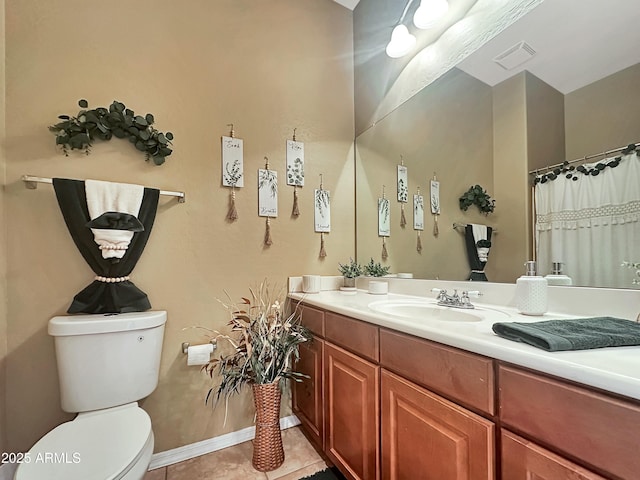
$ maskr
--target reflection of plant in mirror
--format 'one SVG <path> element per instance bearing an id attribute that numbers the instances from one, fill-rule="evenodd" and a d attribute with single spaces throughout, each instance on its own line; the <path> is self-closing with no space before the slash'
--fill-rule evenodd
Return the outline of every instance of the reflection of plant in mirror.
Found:
<path id="1" fill-rule="evenodd" d="M 468 191 L 463 194 L 459 199 L 460 210 L 467 211 L 470 205 L 475 205 L 479 208 L 480 212 L 486 215 L 493 212 L 495 208 L 495 202 L 480 185 L 470 186 Z"/>
<path id="2" fill-rule="evenodd" d="M 380 262 L 374 262 L 373 258 L 371 258 L 369 263 L 364 266 L 364 271 L 365 275 L 376 277 L 381 277 L 387 275 L 390 269 L 390 266 L 383 267 Z"/>
<path id="3" fill-rule="evenodd" d="M 345 265 L 339 263 L 339 270 L 342 275 L 347 278 L 355 278 L 363 274 L 362 266 L 356 262 L 353 258 L 350 258 L 350 263 Z"/>
<path id="4" fill-rule="evenodd" d="M 56 145 L 60 145 L 64 154 L 68 156 L 69 149 L 81 149 L 88 155 L 94 139 L 109 140 L 114 136 L 118 138 L 128 138 L 138 150 L 145 153 L 146 161 L 153 159 L 154 165 L 163 165 L 166 157 L 172 154 L 171 143 L 173 136 L 172 132 L 162 133 L 153 127 L 154 116 L 148 112 L 144 117 L 125 107 L 123 103 L 115 101 L 108 108 L 100 107 L 93 109 L 88 109 L 88 102 L 82 98 L 78 103 L 81 109 L 75 117 L 67 115 L 59 115 L 60 122 L 49 127 L 49 130 L 56 134 Z"/>
<path id="5" fill-rule="evenodd" d="M 640 285 L 640 263 L 624 261 L 621 265 L 621 267 L 632 268 L 636 270 L 635 273 L 636 278 L 633 279 L 631 283 L 635 285 Z"/>

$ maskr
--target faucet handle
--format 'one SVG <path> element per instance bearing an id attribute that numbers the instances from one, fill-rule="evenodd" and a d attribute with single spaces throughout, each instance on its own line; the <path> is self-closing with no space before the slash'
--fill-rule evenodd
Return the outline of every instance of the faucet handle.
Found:
<path id="1" fill-rule="evenodd" d="M 465 295 L 468 299 L 468 297 L 472 297 L 476 298 L 482 296 L 482 294 L 480 291 L 476 290 L 472 291 L 463 291 L 463 298 Z"/>
<path id="2" fill-rule="evenodd" d="M 435 298 L 439 301 L 442 300 L 446 297 L 447 293 L 447 292 L 445 289 L 433 288 L 431 290 L 432 293 L 437 293 L 437 297 Z"/>

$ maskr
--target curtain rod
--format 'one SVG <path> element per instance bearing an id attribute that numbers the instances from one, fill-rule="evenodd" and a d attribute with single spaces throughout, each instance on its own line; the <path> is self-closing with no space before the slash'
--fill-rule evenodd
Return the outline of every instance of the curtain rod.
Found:
<path id="1" fill-rule="evenodd" d="M 53 182 L 52 178 L 32 176 L 30 175 L 24 175 L 20 178 L 25 183 L 25 187 L 29 189 L 37 189 L 37 183 L 52 184 Z M 185 193 L 178 191 L 170 191 L 160 190 L 160 195 L 170 196 L 178 198 L 178 203 L 184 203 L 186 200 Z"/>
<path id="2" fill-rule="evenodd" d="M 532 170 L 527 173 L 535 175 L 541 172 L 551 170 L 558 167 L 561 167 L 575 163 L 599 157 L 604 157 L 608 155 L 621 152 L 626 149 L 633 145 L 636 148 L 640 147 L 640 143 L 635 143 L 627 145 L 607 151 L 598 154 L 594 154 L 586 156 L 566 162 L 564 162 L 557 164 Z"/>
<path id="3" fill-rule="evenodd" d="M 453 227 L 454 229 L 458 229 L 460 228 L 465 229 L 467 225 L 468 224 L 455 222 L 453 223 Z M 497 233 L 498 231 L 498 230 L 492 227 L 492 233 Z"/>

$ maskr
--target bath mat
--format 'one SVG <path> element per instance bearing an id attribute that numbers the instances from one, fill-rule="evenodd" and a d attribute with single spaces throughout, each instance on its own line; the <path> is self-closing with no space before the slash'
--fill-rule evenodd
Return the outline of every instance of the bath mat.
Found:
<path id="1" fill-rule="evenodd" d="M 339 471 L 336 467 L 331 467 L 316 473 L 310 476 L 304 477 L 300 480 L 347 480 Z"/>

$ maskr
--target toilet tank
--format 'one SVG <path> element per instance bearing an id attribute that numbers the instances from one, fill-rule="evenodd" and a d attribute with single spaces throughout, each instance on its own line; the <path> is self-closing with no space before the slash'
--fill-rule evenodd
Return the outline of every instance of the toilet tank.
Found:
<path id="1" fill-rule="evenodd" d="M 69 412 L 82 412 L 112 407 L 137 401 L 149 395 L 157 387 L 164 331 L 167 315 L 165 311 L 67 316 L 54 317 L 49 321 L 48 332 L 54 338 L 61 397 L 62 410 Z"/>

